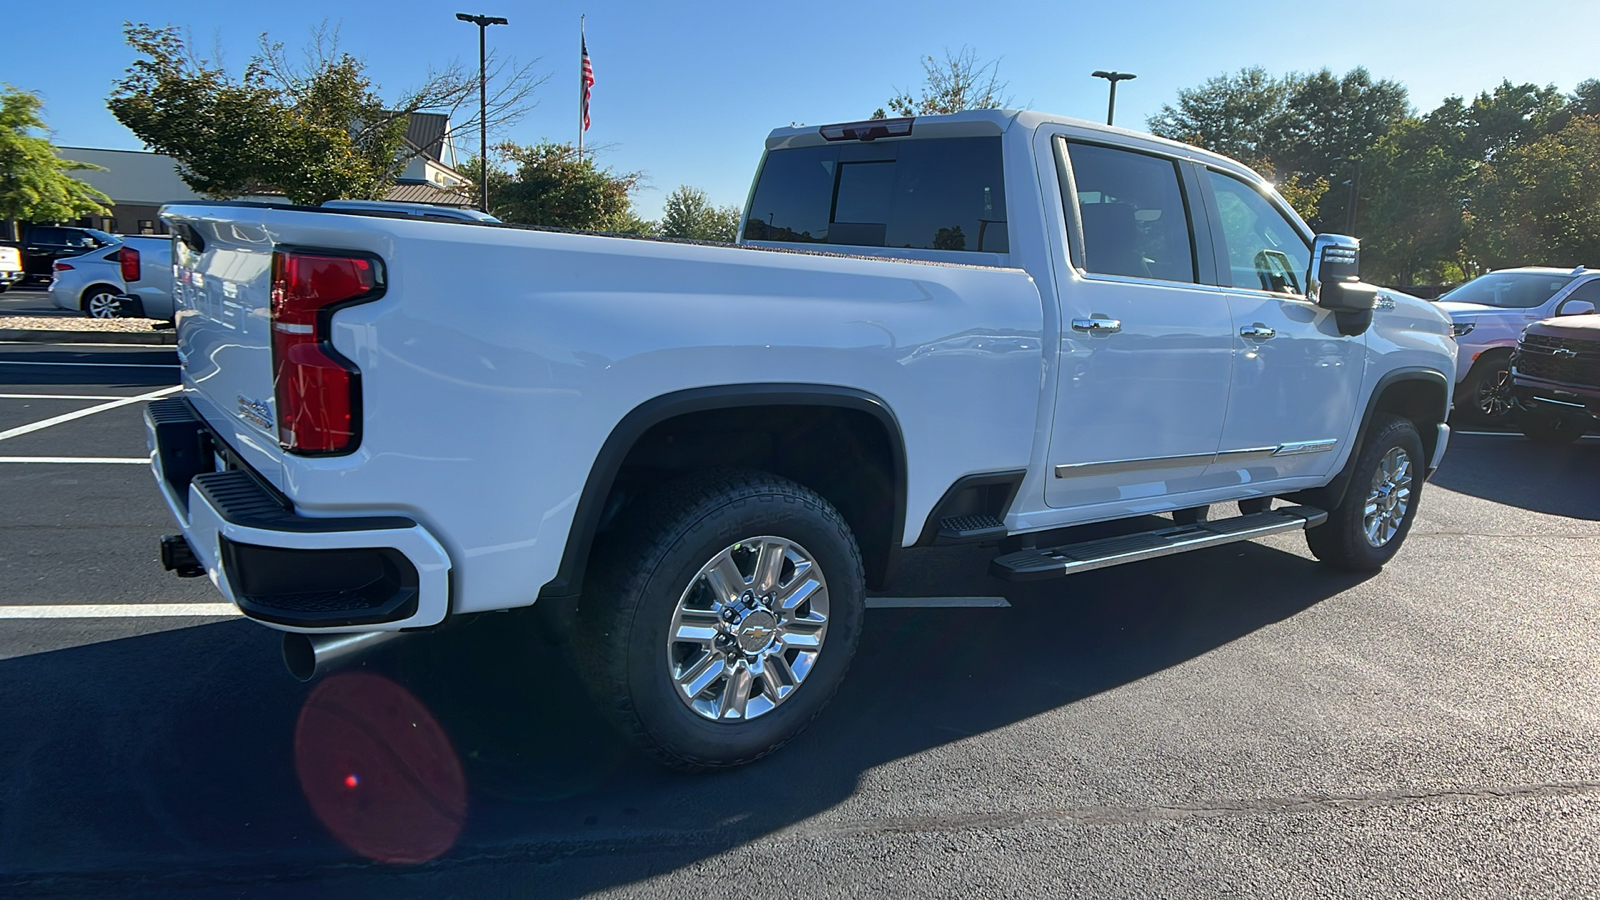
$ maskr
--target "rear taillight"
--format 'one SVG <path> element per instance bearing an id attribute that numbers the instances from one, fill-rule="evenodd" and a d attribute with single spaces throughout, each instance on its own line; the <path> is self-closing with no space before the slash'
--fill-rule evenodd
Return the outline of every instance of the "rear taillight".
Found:
<path id="1" fill-rule="evenodd" d="M 54 271 L 68 271 L 74 268 L 72 265 L 61 262 L 54 262 L 53 267 Z"/>
<path id="2" fill-rule="evenodd" d="M 126 282 L 135 282 L 140 280 L 141 276 L 140 253 L 132 247 L 125 246 L 120 249 L 118 257 L 122 279 Z"/>
<path id="3" fill-rule="evenodd" d="M 303 251 L 277 251 L 273 254 L 271 300 L 274 379 L 280 446 L 291 452 L 308 455 L 345 453 L 355 449 L 359 436 L 360 399 L 359 370 L 332 347 L 330 331 L 332 315 L 339 308 L 377 298 L 381 289 L 380 263 L 372 257 Z"/>

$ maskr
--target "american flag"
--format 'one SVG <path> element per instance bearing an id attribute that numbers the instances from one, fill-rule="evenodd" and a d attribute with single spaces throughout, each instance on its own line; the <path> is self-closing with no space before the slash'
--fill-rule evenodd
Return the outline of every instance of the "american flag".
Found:
<path id="1" fill-rule="evenodd" d="M 581 99 L 580 103 L 582 124 L 582 130 L 587 131 L 590 125 L 590 117 L 589 110 L 591 89 L 595 82 L 592 64 L 586 46 L 586 40 L 581 34 L 580 38 L 581 50 Z"/>

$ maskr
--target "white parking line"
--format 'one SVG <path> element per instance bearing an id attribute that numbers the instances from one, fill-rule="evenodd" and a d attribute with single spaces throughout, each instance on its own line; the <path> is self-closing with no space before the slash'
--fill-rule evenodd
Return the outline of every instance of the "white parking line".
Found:
<path id="1" fill-rule="evenodd" d="M 0 399 L 34 399 L 57 400 L 103 401 L 124 399 L 129 395 L 74 395 L 52 394 L 22 394 L 0 393 Z"/>
<path id="2" fill-rule="evenodd" d="M 101 605 L 81 604 L 9 606 L 0 605 L 0 619 L 52 619 L 56 618 L 81 619 L 162 617 L 202 617 L 219 618 L 240 616 L 238 609 L 230 603 L 155 603 L 151 604 L 107 604 Z"/>
<path id="3" fill-rule="evenodd" d="M 0 365 L 35 366 L 101 367 L 118 368 L 144 368 L 167 369 L 178 368 L 179 364 L 117 363 L 54 362 L 46 361 L 35 362 L 14 360 L 0 360 Z"/>
<path id="4" fill-rule="evenodd" d="M 181 386 L 173 386 L 131 397 L 127 397 L 95 406 L 54 417 L 0 432 L 0 441 L 20 436 L 111 409 L 158 398 L 182 390 Z"/>
<path id="5" fill-rule="evenodd" d="M 1471 431 L 1452 431 L 1452 435 L 1485 436 L 1510 437 L 1524 437 L 1520 432 L 1493 432 Z M 1583 435 L 1578 439 L 1585 440 L 1600 440 L 1600 435 Z"/>
<path id="6" fill-rule="evenodd" d="M 99 457 L 8 457 L 0 456 L 0 463 L 65 464 L 148 464 L 152 461 L 147 457 L 123 458 Z"/>
<path id="7" fill-rule="evenodd" d="M 943 597 L 866 597 L 866 608 L 871 609 L 900 608 L 1009 608 L 1010 604 L 1004 597 L 994 596 L 962 597 L 954 596 Z"/>

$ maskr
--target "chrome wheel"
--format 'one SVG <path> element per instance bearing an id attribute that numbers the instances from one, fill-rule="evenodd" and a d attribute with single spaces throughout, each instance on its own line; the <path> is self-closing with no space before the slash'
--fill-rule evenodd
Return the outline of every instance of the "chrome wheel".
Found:
<path id="1" fill-rule="evenodd" d="M 679 699 L 704 719 L 723 722 L 748 721 L 771 711 L 791 697 L 813 669 L 827 632 L 829 607 L 827 583 L 813 556 L 796 542 L 772 535 L 744 539 L 722 550 L 701 568 L 680 597 L 667 635 L 667 666 Z"/>
<path id="2" fill-rule="evenodd" d="M 1474 396 L 1476 412 L 1485 419 L 1499 419 L 1505 417 L 1511 410 L 1511 393 L 1512 383 L 1509 368 L 1497 368 L 1484 373 L 1478 381 Z"/>
<path id="3" fill-rule="evenodd" d="M 102 290 L 92 293 L 85 301 L 84 306 L 85 310 L 90 317 L 98 319 L 110 319 L 119 317 L 121 312 L 121 305 L 117 294 L 109 291 Z"/>
<path id="4" fill-rule="evenodd" d="M 1366 538 L 1371 547 L 1383 548 L 1398 532 L 1409 508 L 1412 494 L 1412 461 L 1404 449 L 1395 446 L 1385 454 L 1373 475 L 1370 492 L 1364 508 L 1363 523 Z"/>

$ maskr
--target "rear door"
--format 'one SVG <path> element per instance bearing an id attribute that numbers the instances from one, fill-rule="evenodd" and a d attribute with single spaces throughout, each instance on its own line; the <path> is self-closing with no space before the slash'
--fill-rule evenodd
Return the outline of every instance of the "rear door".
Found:
<path id="1" fill-rule="evenodd" d="M 1063 135 L 1053 139 L 1067 221 L 1069 258 L 1056 260 L 1061 323 L 1060 371 L 1050 447 L 1046 502 L 1056 508 L 1139 501 L 1197 490 L 1219 447 L 1230 382 L 1232 342 L 1228 295 L 1212 285 L 1211 259 L 1198 253 L 1194 221 L 1202 214 L 1199 200 L 1180 160 L 1129 148 L 1069 139 Z"/>

